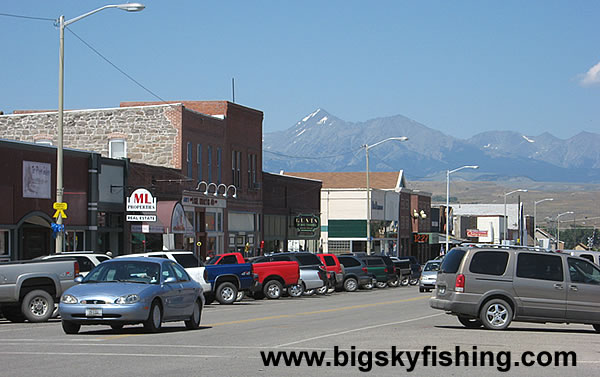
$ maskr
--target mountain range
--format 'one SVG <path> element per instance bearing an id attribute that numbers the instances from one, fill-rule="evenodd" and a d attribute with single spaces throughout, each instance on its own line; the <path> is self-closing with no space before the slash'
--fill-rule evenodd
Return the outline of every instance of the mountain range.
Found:
<path id="1" fill-rule="evenodd" d="M 338 118 L 322 109 L 317 109 L 286 130 L 268 133 L 263 135 L 263 167 L 265 171 L 276 172 L 281 171 L 365 171 L 365 144 L 370 146 L 389 137 L 408 136 L 407 142 L 391 141 L 374 148 L 369 148 L 369 171 L 404 171 L 409 180 L 445 180 L 446 171 L 466 165 L 479 165 L 479 169 L 464 169 L 459 174 L 464 179 L 474 181 L 526 181 L 592 183 L 600 183 L 600 133 L 582 132 L 566 140 L 558 138 L 547 132 L 537 136 L 511 131 L 490 131 L 477 134 L 467 139 L 460 139 L 428 127 L 402 115 L 377 118 L 362 122 L 349 122 Z"/>

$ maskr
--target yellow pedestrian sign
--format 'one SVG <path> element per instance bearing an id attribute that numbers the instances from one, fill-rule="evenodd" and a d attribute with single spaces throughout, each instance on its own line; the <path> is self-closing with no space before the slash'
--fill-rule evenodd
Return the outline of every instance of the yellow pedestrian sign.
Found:
<path id="1" fill-rule="evenodd" d="M 64 202 L 55 202 L 54 204 L 53 202 L 53 207 L 56 211 L 54 215 L 53 216 L 54 218 L 58 218 L 59 214 L 62 218 L 67 218 L 67 217 L 64 211 L 67 210 L 68 205 Z"/>

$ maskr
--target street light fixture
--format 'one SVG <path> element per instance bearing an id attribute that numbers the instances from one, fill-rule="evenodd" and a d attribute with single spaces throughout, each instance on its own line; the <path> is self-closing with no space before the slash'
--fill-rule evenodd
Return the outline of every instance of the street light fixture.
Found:
<path id="1" fill-rule="evenodd" d="M 556 222 L 557 220 L 557 248 L 561 247 L 560 246 L 560 222 L 559 218 L 564 215 L 570 214 L 574 214 L 574 212 L 572 211 L 568 211 L 557 215 Z"/>
<path id="2" fill-rule="evenodd" d="M 525 189 L 518 189 L 504 194 L 504 240 L 508 239 L 507 238 L 507 230 L 508 226 L 507 219 L 507 205 L 506 200 L 507 202 L 507 196 L 517 192 L 526 192 L 529 190 Z"/>
<path id="3" fill-rule="evenodd" d="M 548 198 L 537 201 L 534 201 L 534 242 L 534 246 L 537 246 L 537 236 L 536 238 L 537 230 L 537 217 L 536 208 L 537 204 L 541 203 L 545 201 L 552 201 L 555 199 L 553 198 Z"/>
<path id="4" fill-rule="evenodd" d="M 361 147 L 365 149 L 366 155 L 366 175 L 367 197 L 367 225 L 366 223 L 367 231 L 367 254 L 370 255 L 371 253 L 371 237 L 370 233 L 371 211 L 371 198 L 370 193 L 369 170 L 369 149 L 379 145 L 385 142 L 393 140 L 400 141 L 407 141 L 409 137 L 404 136 L 400 137 L 391 137 L 380 141 L 374 144 L 370 145 L 365 144 Z"/>
<path id="5" fill-rule="evenodd" d="M 57 137 L 57 168 L 56 191 L 56 203 L 62 203 L 64 191 L 63 182 L 63 124 L 64 102 L 64 31 L 65 27 L 86 17 L 105 9 L 115 8 L 131 12 L 135 12 L 143 10 L 145 6 L 139 3 L 125 3 L 127 4 L 106 5 L 74 18 L 66 21 L 63 15 L 60 16 L 58 21 L 59 31 L 59 87 L 58 110 Z M 63 248 L 63 230 L 57 232 L 55 247 L 55 253 L 61 253 Z M 62 226 L 62 212 L 58 212 L 56 223 L 59 230 Z"/>
<path id="6" fill-rule="evenodd" d="M 446 223 L 446 231 L 445 254 L 450 250 L 448 250 L 449 244 L 449 227 L 450 223 L 449 218 L 449 190 L 450 174 L 467 168 L 472 169 L 477 169 L 480 167 L 477 165 L 467 165 L 451 170 L 447 170 L 447 174 L 446 176 L 447 180 L 446 205 L 445 211 Z"/>

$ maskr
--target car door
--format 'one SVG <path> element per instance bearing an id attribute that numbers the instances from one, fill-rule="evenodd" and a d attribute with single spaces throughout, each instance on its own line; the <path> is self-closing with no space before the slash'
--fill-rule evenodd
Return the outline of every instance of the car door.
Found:
<path id="1" fill-rule="evenodd" d="M 173 269 L 181 286 L 181 307 L 177 308 L 182 312 L 177 314 L 187 316 L 191 315 L 194 308 L 194 304 L 196 300 L 197 296 L 197 289 L 195 285 L 190 277 L 184 269 L 179 265 L 175 263 L 171 263 L 171 266 Z"/>
<path id="2" fill-rule="evenodd" d="M 166 261 L 162 263 L 162 286 L 163 290 L 161 295 L 163 300 L 164 307 L 163 308 L 163 318 L 166 320 L 175 316 L 179 310 L 178 307 L 181 306 L 182 296 L 182 292 L 181 283 L 177 279 L 176 273 L 171 266 L 172 262 Z M 172 282 L 166 282 L 164 281 L 169 278 L 173 278 L 176 280 Z"/>
<path id="3" fill-rule="evenodd" d="M 576 258 L 569 257 L 567 259 L 569 275 L 569 280 L 567 294 L 567 320 L 571 320 L 579 322 L 592 321 L 600 324 L 600 269 L 588 261 Z"/>
<path id="4" fill-rule="evenodd" d="M 566 313 L 566 297 L 567 283 L 564 276 L 564 268 L 561 256 L 542 253 L 519 252 L 517 256 L 516 271 L 513 281 L 514 290 L 517 296 L 517 316 L 528 317 L 535 319 L 546 319 L 564 320 Z"/>

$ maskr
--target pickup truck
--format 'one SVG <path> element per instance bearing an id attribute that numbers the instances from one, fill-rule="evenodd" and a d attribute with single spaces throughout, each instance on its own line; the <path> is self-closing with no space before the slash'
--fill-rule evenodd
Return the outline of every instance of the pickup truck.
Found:
<path id="1" fill-rule="evenodd" d="M 287 288 L 298 283 L 300 276 L 299 263 L 292 261 L 279 261 L 275 262 L 269 262 L 252 264 L 252 271 L 255 275 L 255 282 L 252 288 L 252 297 L 256 299 L 260 299 L 264 297 L 271 299 L 278 299 L 283 292 L 283 288 Z M 244 264 L 246 261 L 241 253 L 234 252 L 215 256 L 208 263 L 208 265 L 239 264 Z"/>
<path id="2" fill-rule="evenodd" d="M 76 284 L 74 279 L 79 273 L 79 264 L 74 258 L 68 260 L 44 261 L 38 260 L 9 262 L 0 264 L 0 310 L 5 318 L 13 322 L 23 322 L 27 320 L 31 322 L 44 322 L 51 318 L 54 311 L 55 303 L 66 289 Z"/>
<path id="3" fill-rule="evenodd" d="M 215 299 L 222 304 L 232 304 L 239 299 L 238 293 L 242 291 L 250 291 L 254 285 L 255 276 L 252 270 L 252 264 L 247 263 L 241 264 L 232 264 L 210 265 L 205 266 L 203 279 L 213 287 L 212 292 L 205 294 L 206 303 L 210 303 Z"/>

